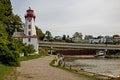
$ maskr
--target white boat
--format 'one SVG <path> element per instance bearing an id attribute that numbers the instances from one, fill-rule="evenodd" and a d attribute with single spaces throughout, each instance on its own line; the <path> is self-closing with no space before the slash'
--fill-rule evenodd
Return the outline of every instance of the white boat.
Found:
<path id="1" fill-rule="evenodd" d="M 98 51 L 94 57 L 99 57 L 104 58 L 105 56 L 105 52 L 103 51 L 99 51 L 99 53 Z"/>

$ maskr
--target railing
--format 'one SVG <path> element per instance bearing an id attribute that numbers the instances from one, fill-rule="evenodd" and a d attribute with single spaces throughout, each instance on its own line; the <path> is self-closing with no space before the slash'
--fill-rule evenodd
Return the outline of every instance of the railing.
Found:
<path id="1" fill-rule="evenodd" d="M 51 47 L 65 48 L 73 48 L 80 49 L 78 48 L 85 49 L 107 49 L 116 50 L 120 50 L 120 45 L 107 45 L 106 47 L 106 44 L 87 44 L 73 43 L 68 43 L 54 42 L 41 42 L 41 40 L 39 43 L 39 47 L 49 47 L 53 46 Z"/>

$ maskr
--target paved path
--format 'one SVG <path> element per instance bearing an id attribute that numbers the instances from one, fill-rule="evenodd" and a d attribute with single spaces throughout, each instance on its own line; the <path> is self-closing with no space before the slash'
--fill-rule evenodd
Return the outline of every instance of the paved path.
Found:
<path id="1" fill-rule="evenodd" d="M 71 73 L 60 69 L 49 66 L 49 64 L 52 60 L 54 57 L 52 56 L 45 56 L 47 57 L 38 58 L 40 59 L 35 59 L 27 61 L 25 61 L 21 62 L 21 67 L 18 67 L 17 70 L 20 74 L 19 75 L 17 80 L 89 80 L 85 78 L 78 77 L 78 75 L 74 74 Z"/>

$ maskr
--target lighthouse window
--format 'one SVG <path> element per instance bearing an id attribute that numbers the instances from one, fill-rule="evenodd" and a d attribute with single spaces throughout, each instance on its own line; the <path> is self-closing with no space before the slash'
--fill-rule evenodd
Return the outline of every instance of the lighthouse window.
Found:
<path id="1" fill-rule="evenodd" d="M 28 18 L 28 21 L 31 22 L 32 18 Z"/>
<path id="2" fill-rule="evenodd" d="M 28 42 L 31 42 L 31 38 L 28 38 Z"/>
<path id="3" fill-rule="evenodd" d="M 27 26 L 30 28 L 28 29 L 31 29 L 31 25 Z"/>
<path id="4" fill-rule="evenodd" d="M 30 32 L 29 30 L 28 35 L 31 35 L 31 31 Z"/>

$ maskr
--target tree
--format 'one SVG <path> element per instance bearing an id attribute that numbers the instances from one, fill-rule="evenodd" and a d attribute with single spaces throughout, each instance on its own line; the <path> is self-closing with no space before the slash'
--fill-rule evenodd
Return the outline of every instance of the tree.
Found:
<path id="1" fill-rule="evenodd" d="M 62 40 L 66 40 L 66 35 L 63 35 Z"/>
<path id="2" fill-rule="evenodd" d="M 60 36 L 55 36 L 54 39 L 54 41 L 62 41 L 62 37 Z"/>
<path id="3" fill-rule="evenodd" d="M 82 39 L 82 33 L 76 32 L 73 34 L 73 38 L 77 38 Z"/>
<path id="4" fill-rule="evenodd" d="M 70 37 L 68 36 L 70 35 L 67 35 L 66 42 L 72 42 Z"/>
<path id="5" fill-rule="evenodd" d="M 113 35 L 113 39 L 117 37 L 120 37 L 117 33 L 116 35 Z"/>
<path id="6" fill-rule="evenodd" d="M 18 59 L 19 59 L 19 53 L 20 45 L 18 48 L 18 44 L 16 44 L 13 40 L 9 40 L 10 37 L 7 36 L 11 35 L 13 35 L 8 33 L 11 31 L 11 34 L 13 32 L 11 28 L 9 28 L 9 23 L 12 21 L 16 22 L 20 22 L 20 18 L 18 21 L 17 17 L 18 19 L 18 16 L 15 16 L 12 11 L 12 8 L 10 0 L 0 0 L 0 7 L 1 5 L 0 10 L 0 52 L 1 50 L 0 55 L 0 62 L 7 65 L 14 66 L 18 66 L 20 63 Z"/>
<path id="7" fill-rule="evenodd" d="M 103 38 L 104 37 L 100 35 L 96 38 L 99 39 Z"/>
<path id="8" fill-rule="evenodd" d="M 1 50 L 0 57 L 0 62 L 2 62 L 4 64 L 12 66 L 19 66 L 20 64 L 19 59 L 18 61 L 19 55 L 18 49 L 19 49 L 15 43 L 7 41 L 0 41 L 0 52 Z"/>
<path id="9" fill-rule="evenodd" d="M 18 31 L 23 31 L 22 25 L 23 25 L 21 20 L 19 16 L 17 15 L 13 15 L 9 18 L 13 18 L 9 20 L 8 21 L 6 25 L 6 31 L 8 32 L 9 36 L 9 38 L 12 36 L 16 29 Z"/>
<path id="10" fill-rule="evenodd" d="M 36 25 L 36 32 L 39 40 L 43 40 L 44 36 L 44 34 L 41 29 L 39 29 Z"/>
<path id="11" fill-rule="evenodd" d="M 46 31 L 44 39 L 48 40 L 46 41 L 51 41 L 53 37 L 52 36 L 51 32 L 50 31 Z"/>

